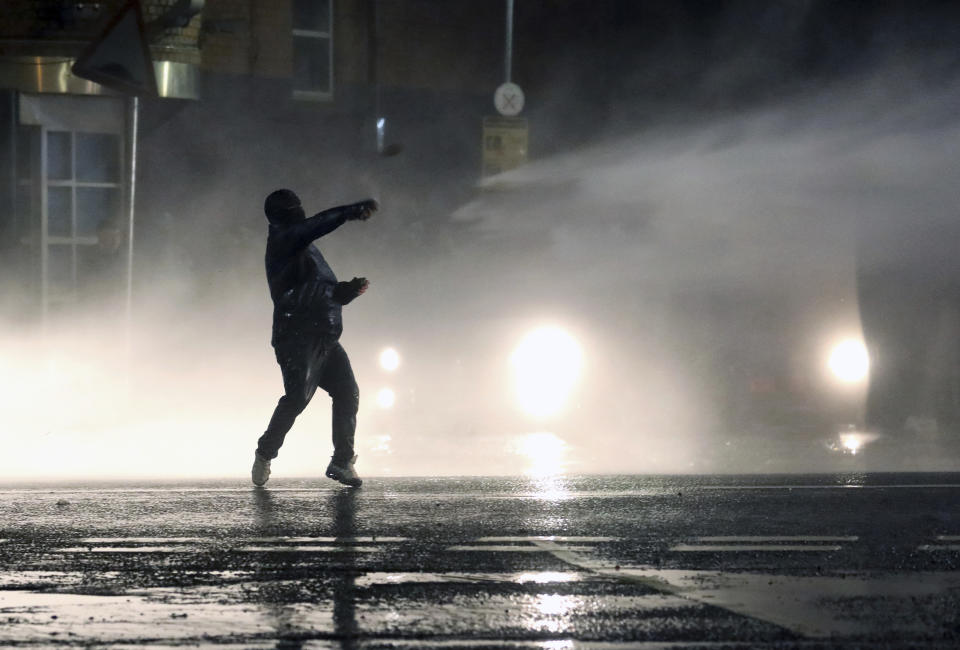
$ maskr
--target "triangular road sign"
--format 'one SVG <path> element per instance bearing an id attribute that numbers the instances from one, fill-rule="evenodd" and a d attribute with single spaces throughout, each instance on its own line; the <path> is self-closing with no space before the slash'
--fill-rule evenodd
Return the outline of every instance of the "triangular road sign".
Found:
<path id="1" fill-rule="evenodd" d="M 72 68 L 73 74 L 112 89 L 125 93 L 137 95 L 157 95 L 157 88 L 152 61 L 144 34 L 142 13 L 138 0 L 131 0 L 120 10 L 97 39 L 90 43 L 78 57 Z"/>

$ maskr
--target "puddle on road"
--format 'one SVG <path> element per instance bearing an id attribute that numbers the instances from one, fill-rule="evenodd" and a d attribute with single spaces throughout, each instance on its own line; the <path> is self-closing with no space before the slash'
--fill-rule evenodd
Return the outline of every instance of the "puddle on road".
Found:
<path id="1" fill-rule="evenodd" d="M 22 591 L 0 591 L 0 615 L 6 624 L 0 627 L 0 644 L 34 643 L 41 639 L 76 642 L 109 642 L 154 639 L 182 640 L 209 637 L 222 639 L 241 638 L 275 637 L 279 634 L 330 633 L 333 628 L 331 607 L 311 606 L 309 621 L 292 618 L 279 609 L 249 604 L 192 603 L 188 605 L 157 602 L 141 596 L 101 596 Z"/>
<path id="2" fill-rule="evenodd" d="M 454 595 L 441 602 L 431 599 L 391 598 L 389 610 L 378 603 L 359 602 L 356 606 L 356 615 L 363 633 L 380 636 L 454 636 L 469 637 L 486 634 L 501 635 L 506 638 L 521 638 L 528 635 L 555 634 L 579 635 L 588 630 L 603 628 L 614 638 L 667 634 L 668 638 L 703 626 L 702 613 L 708 609 L 700 604 L 677 596 L 658 594 L 635 596 L 604 595 L 520 594 L 503 595 L 486 593 L 481 595 Z"/>
<path id="3" fill-rule="evenodd" d="M 0 628 L 0 645 L 46 641 L 77 643 L 216 643 L 261 642 L 282 637 L 307 639 L 342 634 L 380 637 L 505 635 L 519 639 L 532 634 L 574 634 L 579 629 L 615 623 L 630 629 L 684 626 L 682 612 L 693 613 L 692 622 L 703 606 L 672 595 L 610 596 L 546 594 L 490 594 L 458 595 L 440 602 L 432 598 L 362 598 L 351 586 L 317 603 L 236 603 L 223 588 L 204 587 L 185 589 L 151 589 L 120 596 L 81 595 L 30 591 L 0 591 L 0 618 L 7 623 Z M 501 574 L 514 581 L 545 584 L 575 580 L 578 574 L 542 574 Z M 388 574 L 372 575 L 367 584 L 389 584 Z"/>

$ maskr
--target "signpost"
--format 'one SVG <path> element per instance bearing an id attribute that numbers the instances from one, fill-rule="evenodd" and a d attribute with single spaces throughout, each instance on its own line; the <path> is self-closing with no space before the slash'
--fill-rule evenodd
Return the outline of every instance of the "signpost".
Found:
<path id="1" fill-rule="evenodd" d="M 528 124 L 526 118 L 518 117 L 524 108 L 525 98 L 522 88 L 511 81 L 512 64 L 513 10 L 513 0 L 507 0 L 505 68 L 506 81 L 497 88 L 494 94 L 493 101 L 499 116 L 488 116 L 483 118 L 482 151 L 482 172 L 484 176 L 495 175 L 523 165 L 527 161 L 528 147 Z"/>

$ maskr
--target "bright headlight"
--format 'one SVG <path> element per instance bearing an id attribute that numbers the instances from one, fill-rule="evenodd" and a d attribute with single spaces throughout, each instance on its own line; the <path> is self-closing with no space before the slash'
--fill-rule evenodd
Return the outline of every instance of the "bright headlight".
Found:
<path id="1" fill-rule="evenodd" d="M 579 346 L 571 335 L 557 327 L 544 327 L 529 333 L 518 345 L 511 357 L 517 394 L 521 407 L 531 415 L 538 417 L 553 415 L 562 409 L 577 381 L 580 371 L 582 354 Z"/>
<path id="2" fill-rule="evenodd" d="M 831 352 L 828 364 L 832 372 L 842 381 L 852 383 L 863 380 L 869 372 L 869 358 L 865 345 L 859 340 L 850 339 L 837 344 Z"/>
<path id="3" fill-rule="evenodd" d="M 398 352 L 392 348 L 386 348 L 381 353 L 379 359 L 380 364 L 383 369 L 389 372 L 396 370 L 400 364 L 400 358 Z"/>

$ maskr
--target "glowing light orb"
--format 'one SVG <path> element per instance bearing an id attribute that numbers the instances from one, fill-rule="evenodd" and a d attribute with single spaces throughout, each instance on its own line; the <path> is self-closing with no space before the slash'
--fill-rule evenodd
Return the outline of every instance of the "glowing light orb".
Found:
<path id="1" fill-rule="evenodd" d="M 856 455 L 863 450 L 866 446 L 880 438 L 878 434 L 862 431 L 849 431 L 839 434 L 839 446 L 834 448 L 842 452 Z"/>
<path id="2" fill-rule="evenodd" d="M 383 409 L 391 409 L 395 404 L 396 400 L 396 396 L 393 390 L 389 388 L 382 388 L 377 394 L 376 399 L 377 405 Z"/>
<path id="3" fill-rule="evenodd" d="M 522 435 L 514 443 L 514 451 L 527 459 L 527 466 L 524 472 L 528 476 L 544 478 L 562 474 L 564 469 L 566 452 L 568 446 L 566 442 L 551 432 L 539 432 Z M 538 486 L 538 492 L 554 492 L 554 486 Z"/>
<path id="4" fill-rule="evenodd" d="M 576 340 L 566 332 L 556 327 L 544 327 L 529 333 L 518 345 L 511 357 L 518 400 L 524 411 L 535 417 L 544 417 L 556 414 L 563 408 L 578 379 L 581 370 L 582 352 Z"/>
<path id="5" fill-rule="evenodd" d="M 862 341 L 851 339 L 842 342 L 835 346 L 830 355 L 828 364 L 832 372 L 842 381 L 850 383 L 861 381 L 866 377 L 869 371 L 869 359 L 867 350 Z"/>
<path id="6" fill-rule="evenodd" d="M 843 447 L 847 449 L 852 454 L 856 454 L 862 443 L 858 438 L 852 435 L 846 436 L 841 436 L 841 440 Z"/>
<path id="7" fill-rule="evenodd" d="M 393 348 L 386 348 L 380 353 L 379 361 L 381 368 L 389 372 L 395 371 L 400 366 L 400 357 L 397 351 Z"/>

